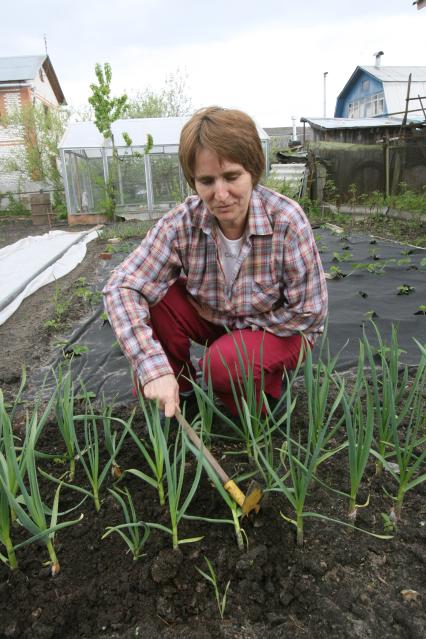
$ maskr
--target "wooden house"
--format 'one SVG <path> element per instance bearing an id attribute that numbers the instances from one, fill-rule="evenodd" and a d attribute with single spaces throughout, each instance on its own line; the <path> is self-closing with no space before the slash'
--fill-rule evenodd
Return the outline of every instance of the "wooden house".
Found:
<path id="1" fill-rule="evenodd" d="M 56 108 L 67 104 L 56 74 L 49 57 L 47 54 L 41 55 L 6 57 L 0 57 L 0 117 L 9 116 L 16 110 L 31 104 L 41 104 L 45 109 Z M 19 127 L 0 125 L 0 160 L 11 153 L 9 152 L 23 143 Z M 1 175 L 2 182 L 6 181 L 8 176 Z M 0 189 L 5 190 L 4 186 Z M 13 184 L 13 178 L 10 179 Z"/>
<path id="2" fill-rule="evenodd" d="M 426 100 L 422 100 L 426 95 L 426 66 L 381 66 L 379 61 L 382 54 L 381 51 L 376 57 L 376 66 L 357 66 L 343 89 L 337 98 L 334 118 L 368 118 L 380 116 L 402 116 L 406 109 L 407 97 L 411 98 L 408 105 L 408 111 L 410 115 L 424 116 L 424 108 L 426 108 Z"/>

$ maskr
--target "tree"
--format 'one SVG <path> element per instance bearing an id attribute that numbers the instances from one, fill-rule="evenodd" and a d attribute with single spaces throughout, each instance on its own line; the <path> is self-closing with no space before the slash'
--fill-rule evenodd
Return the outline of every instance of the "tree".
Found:
<path id="1" fill-rule="evenodd" d="M 95 125 L 106 140 L 110 139 L 112 144 L 112 172 L 116 173 L 118 165 L 118 155 L 112 131 L 112 124 L 124 114 L 127 108 L 127 95 L 125 94 L 119 97 L 111 97 L 111 85 L 112 73 L 110 63 L 104 63 L 103 68 L 98 62 L 95 66 L 95 74 L 99 84 L 91 83 L 90 87 L 92 94 L 88 99 L 89 104 L 92 106 L 95 118 Z M 112 216 L 115 221 L 116 199 L 116 190 L 114 182 L 114 175 L 110 174 L 107 182 L 105 185 L 105 213 Z"/>
<path id="2" fill-rule="evenodd" d="M 116 201 L 116 193 L 115 178 L 120 170 L 120 160 L 112 131 L 112 126 L 113 122 L 122 117 L 128 111 L 128 99 L 126 93 L 119 97 L 111 97 L 111 85 L 112 73 L 110 63 L 105 63 L 102 67 L 98 62 L 95 66 L 95 73 L 99 84 L 92 83 L 90 86 L 92 93 L 88 100 L 93 109 L 95 118 L 95 125 L 106 140 L 111 140 L 112 148 L 112 161 L 108 180 L 105 186 L 105 212 L 110 215 L 115 219 Z M 128 147 L 131 147 L 132 141 L 129 135 L 124 131 L 122 135 L 125 143 Z M 153 144 L 152 136 L 148 135 L 147 144 L 145 147 L 145 153 L 148 153 Z"/>
<path id="3" fill-rule="evenodd" d="M 89 103 L 93 108 L 96 126 L 105 139 L 109 138 L 113 140 L 113 136 L 111 128 L 112 123 L 118 119 L 126 112 L 128 99 L 126 94 L 116 98 L 111 97 L 111 86 L 112 73 L 110 63 L 105 63 L 102 67 L 98 62 L 95 66 L 95 73 L 99 84 L 92 83 L 90 87 L 92 94 L 88 99 Z"/>
<path id="4" fill-rule="evenodd" d="M 57 160 L 59 154 L 58 145 L 63 135 L 69 116 L 69 111 L 54 107 L 49 108 L 43 104 L 26 104 L 5 115 L 0 118 L 0 124 L 16 130 L 16 137 L 21 139 L 22 143 L 11 149 L 7 156 L 1 160 L 1 170 L 8 172 L 19 172 L 21 175 L 37 181 L 46 181 L 54 187 L 54 206 L 63 205 L 63 187 L 62 178 L 58 167 Z"/>
<path id="5" fill-rule="evenodd" d="M 165 117 L 171 117 L 189 115 L 192 110 L 192 104 L 191 99 L 187 94 L 186 76 L 185 78 L 178 69 L 173 75 L 173 73 L 166 76 L 165 85 L 158 93 L 149 88 L 137 93 L 134 98 L 128 100 L 128 106 L 125 117 L 134 118 Z"/>

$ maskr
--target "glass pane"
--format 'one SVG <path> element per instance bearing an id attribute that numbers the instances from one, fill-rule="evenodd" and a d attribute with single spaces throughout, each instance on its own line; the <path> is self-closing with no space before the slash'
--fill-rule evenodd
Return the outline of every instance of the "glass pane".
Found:
<path id="1" fill-rule="evenodd" d="M 69 201 L 70 209 L 69 213 L 74 215 L 77 211 L 77 204 L 74 189 L 74 177 L 73 157 L 73 153 L 69 151 L 65 151 L 64 155 L 65 161 L 65 169 L 67 177 Z"/>
<path id="2" fill-rule="evenodd" d="M 102 159 L 99 152 L 92 152 L 90 159 L 85 149 L 76 149 L 72 151 L 65 151 L 65 165 L 67 177 L 71 210 L 71 214 L 88 213 L 98 212 L 101 206 L 101 201 L 104 197 L 104 183 Z"/>
<path id="3" fill-rule="evenodd" d="M 171 208 L 181 201 L 184 197 L 181 185 L 179 170 L 178 156 L 174 154 L 150 154 L 152 183 L 154 206 L 162 205 L 166 205 Z"/>
<path id="4" fill-rule="evenodd" d="M 121 155 L 118 159 L 108 158 L 109 173 L 112 179 L 117 192 L 117 205 L 122 206 L 126 205 L 147 206 L 147 194 L 145 168 L 144 155 L 138 154 Z"/>
<path id="5" fill-rule="evenodd" d="M 84 169 L 87 173 L 88 181 L 88 202 L 89 212 L 102 212 L 105 202 L 105 186 L 103 164 L 101 153 L 98 150 L 97 155 L 93 153 L 85 159 Z"/>

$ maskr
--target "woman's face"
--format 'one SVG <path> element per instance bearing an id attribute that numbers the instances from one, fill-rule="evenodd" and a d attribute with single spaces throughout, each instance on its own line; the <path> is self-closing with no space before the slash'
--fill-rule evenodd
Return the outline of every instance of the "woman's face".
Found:
<path id="1" fill-rule="evenodd" d="M 242 165 L 220 158 L 214 151 L 201 147 L 196 154 L 194 177 L 196 190 L 199 196 L 204 202 L 211 213 L 216 219 L 224 235 L 230 239 L 237 239 L 242 236 L 247 221 L 249 204 L 253 187 L 252 176 Z"/>

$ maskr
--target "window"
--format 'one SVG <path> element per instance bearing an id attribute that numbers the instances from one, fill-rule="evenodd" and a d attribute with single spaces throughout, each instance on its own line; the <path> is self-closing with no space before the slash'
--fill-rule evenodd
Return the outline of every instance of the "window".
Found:
<path id="1" fill-rule="evenodd" d="M 4 98 L 5 106 L 6 113 L 9 115 L 13 115 L 15 112 L 21 108 L 21 95 L 17 92 L 15 93 L 6 93 Z"/>
<path id="2" fill-rule="evenodd" d="M 366 105 L 366 110 L 365 117 L 373 117 L 384 114 L 384 93 L 378 93 L 367 98 Z"/>
<path id="3" fill-rule="evenodd" d="M 369 79 L 366 79 L 362 81 L 362 89 L 364 93 L 368 92 L 370 87 L 370 83 Z"/>
<path id="4" fill-rule="evenodd" d="M 42 69 L 40 68 L 39 72 L 39 76 L 41 81 L 44 82 L 44 74 Z"/>
<path id="5" fill-rule="evenodd" d="M 384 94 L 383 92 L 351 102 L 348 105 L 347 118 L 356 118 L 373 117 L 383 115 L 385 108 Z"/>
<path id="6" fill-rule="evenodd" d="M 363 100 L 358 100 L 348 104 L 348 118 L 357 118 L 362 117 L 362 112 Z"/>

